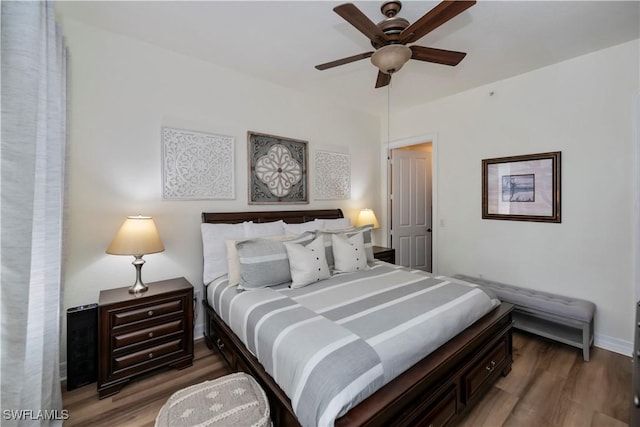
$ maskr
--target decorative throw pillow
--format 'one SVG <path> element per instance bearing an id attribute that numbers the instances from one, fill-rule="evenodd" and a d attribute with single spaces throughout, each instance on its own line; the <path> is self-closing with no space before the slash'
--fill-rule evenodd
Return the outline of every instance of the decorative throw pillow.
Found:
<path id="1" fill-rule="evenodd" d="M 230 287 L 237 286 L 240 281 L 240 263 L 236 243 L 243 240 L 226 240 L 228 273 L 228 286 Z M 294 236 L 286 235 L 280 235 L 278 236 L 274 236 L 264 237 L 264 239 L 279 241 L 291 240 L 295 238 Z"/>
<path id="2" fill-rule="evenodd" d="M 364 246 L 363 233 L 361 232 L 348 237 L 344 234 L 331 234 L 333 253 L 335 264 L 335 271 L 344 273 L 365 270 L 369 268 L 367 262 Z"/>
<path id="3" fill-rule="evenodd" d="M 368 263 L 371 263 L 375 261 L 373 253 L 373 248 L 371 235 L 372 225 L 367 225 L 349 229 L 340 232 L 334 231 L 335 232 L 327 231 L 318 231 L 317 234 L 323 236 L 324 238 L 325 249 L 327 261 L 330 269 L 334 268 L 335 263 L 333 253 L 331 236 L 337 233 L 341 233 L 349 237 L 359 233 L 363 235 L 366 258 Z"/>
<path id="4" fill-rule="evenodd" d="M 222 276 L 228 272 L 225 240 L 230 239 L 240 239 L 245 237 L 244 227 L 244 223 L 230 224 L 220 224 L 202 223 L 201 229 L 203 248 L 203 283 L 206 285 L 218 277 Z"/>
<path id="5" fill-rule="evenodd" d="M 324 245 L 324 240 L 321 235 L 305 246 L 297 243 L 284 242 L 286 248 L 289 260 L 292 281 L 291 288 L 299 288 L 315 282 L 329 278 L 330 274 L 326 259 Z"/>
<path id="6" fill-rule="evenodd" d="M 235 242 L 240 265 L 240 278 L 238 288 L 246 290 L 257 289 L 291 281 L 291 275 L 287 252 L 283 242 L 262 238 Z M 307 232 L 289 241 L 293 243 L 306 244 L 310 243 L 315 238 L 314 233 Z"/>

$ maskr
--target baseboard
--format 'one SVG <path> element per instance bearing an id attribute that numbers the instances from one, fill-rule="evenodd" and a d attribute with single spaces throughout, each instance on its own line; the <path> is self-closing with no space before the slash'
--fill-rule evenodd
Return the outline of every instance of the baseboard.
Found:
<path id="1" fill-rule="evenodd" d="M 594 346 L 630 357 L 633 353 L 633 343 L 629 341 L 623 340 L 609 336 L 600 334 L 595 334 L 594 341 Z"/>
<path id="2" fill-rule="evenodd" d="M 202 322 L 197 322 L 194 329 L 194 341 L 197 341 L 204 338 L 204 326 Z"/>

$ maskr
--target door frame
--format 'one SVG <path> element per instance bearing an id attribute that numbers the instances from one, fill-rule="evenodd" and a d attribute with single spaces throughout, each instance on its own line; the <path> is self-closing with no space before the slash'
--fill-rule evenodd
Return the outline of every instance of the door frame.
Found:
<path id="1" fill-rule="evenodd" d="M 388 159 L 391 150 L 399 148 L 422 144 L 431 143 L 432 151 L 432 240 L 432 274 L 438 275 L 438 228 L 439 221 L 437 216 L 438 208 L 438 159 L 438 133 L 428 133 L 422 135 L 390 141 L 382 146 L 381 155 L 381 168 L 383 185 L 381 190 L 382 194 L 381 198 L 383 217 L 381 227 L 384 231 L 383 236 L 383 245 L 389 246 L 390 227 L 389 178 L 390 165 Z"/>

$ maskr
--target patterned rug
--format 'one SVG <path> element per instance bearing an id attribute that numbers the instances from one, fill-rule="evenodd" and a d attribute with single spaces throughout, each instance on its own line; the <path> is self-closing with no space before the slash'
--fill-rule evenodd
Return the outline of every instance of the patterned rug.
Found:
<path id="1" fill-rule="evenodd" d="M 155 424 L 156 427 L 231 426 L 264 427 L 271 426 L 269 405 L 265 393 L 254 378 L 244 373 L 235 373 L 214 380 L 201 383 L 180 390 L 172 395 L 158 413 Z"/>

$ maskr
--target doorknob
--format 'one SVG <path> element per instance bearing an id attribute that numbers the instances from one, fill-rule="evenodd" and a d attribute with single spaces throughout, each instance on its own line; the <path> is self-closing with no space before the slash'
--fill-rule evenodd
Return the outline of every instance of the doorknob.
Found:
<path id="1" fill-rule="evenodd" d="M 433 232 L 432 231 L 431 227 L 430 229 L 429 227 L 426 231 L 429 233 Z"/>

